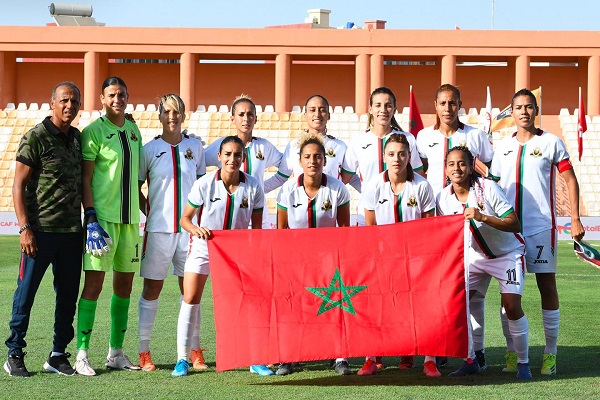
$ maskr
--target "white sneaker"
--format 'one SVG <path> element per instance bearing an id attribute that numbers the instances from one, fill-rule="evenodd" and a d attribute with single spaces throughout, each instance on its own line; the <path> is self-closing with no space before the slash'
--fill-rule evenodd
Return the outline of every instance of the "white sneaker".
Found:
<path id="1" fill-rule="evenodd" d="M 140 367 L 131 363 L 127 356 L 122 353 L 112 357 L 107 357 L 105 362 L 106 367 L 111 369 L 130 370 L 141 370 Z"/>
<path id="2" fill-rule="evenodd" d="M 75 370 L 76 370 L 77 374 L 87 376 L 92 376 L 96 375 L 95 371 L 92 367 L 88 358 L 85 358 L 81 359 L 77 359 L 74 366 Z"/>

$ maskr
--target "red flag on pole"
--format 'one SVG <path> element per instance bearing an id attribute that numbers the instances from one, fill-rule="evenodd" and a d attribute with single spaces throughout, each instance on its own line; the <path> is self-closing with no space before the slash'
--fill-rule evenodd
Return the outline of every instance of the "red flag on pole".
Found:
<path id="1" fill-rule="evenodd" d="M 217 371 L 253 365 L 371 355 L 432 355 L 456 357 L 467 357 L 468 341 L 464 257 L 464 223 L 462 214 L 380 226 L 283 230 L 246 230 L 214 231 L 214 238 L 208 241 L 212 275 L 216 336 Z"/>
<path id="2" fill-rule="evenodd" d="M 587 125 L 586 116 L 583 99 L 581 91 L 581 88 L 579 88 L 579 107 L 578 130 L 578 145 L 579 161 L 581 161 L 583 150 L 583 133 L 587 131 Z"/>
<path id="3" fill-rule="evenodd" d="M 424 127 L 414 93 L 412 89 L 412 84 L 410 87 L 409 110 L 409 132 L 413 134 L 416 139 L 418 132 L 424 128 Z"/>

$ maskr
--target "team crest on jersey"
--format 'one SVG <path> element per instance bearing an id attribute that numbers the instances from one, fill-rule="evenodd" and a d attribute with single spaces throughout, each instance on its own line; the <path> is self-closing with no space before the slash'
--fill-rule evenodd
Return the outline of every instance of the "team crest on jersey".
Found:
<path id="1" fill-rule="evenodd" d="M 249 203 L 248 198 L 247 196 L 243 196 L 240 205 L 240 209 L 245 209 L 249 208 Z"/>
<path id="2" fill-rule="evenodd" d="M 538 158 L 542 156 L 542 152 L 540 148 L 541 147 L 537 147 L 533 149 L 533 151 L 529 154 L 532 156 Z"/>
<path id="3" fill-rule="evenodd" d="M 336 155 L 335 151 L 334 151 L 333 147 L 330 147 L 326 149 L 326 156 L 331 157 L 335 157 Z"/>
<path id="4" fill-rule="evenodd" d="M 483 201 L 479 200 L 481 201 L 477 201 L 477 205 L 481 212 L 482 211 L 484 210 L 484 205 Z"/>
<path id="5" fill-rule="evenodd" d="M 328 197 L 323 203 L 320 210 L 327 211 L 332 209 L 332 205 Z"/>
<path id="6" fill-rule="evenodd" d="M 134 141 L 138 141 L 138 138 L 136 134 L 132 129 L 130 132 L 130 139 Z"/>
<path id="7" fill-rule="evenodd" d="M 255 155 L 256 159 L 260 160 L 264 160 L 264 156 L 260 149 L 258 149 Z"/>
<path id="8" fill-rule="evenodd" d="M 416 195 L 410 195 L 407 202 L 407 206 L 412 207 L 416 207 L 418 204 L 417 200 L 415 196 Z"/>
<path id="9" fill-rule="evenodd" d="M 184 157 L 188 160 L 193 160 L 194 157 L 192 149 L 188 147 L 187 149 Z"/>

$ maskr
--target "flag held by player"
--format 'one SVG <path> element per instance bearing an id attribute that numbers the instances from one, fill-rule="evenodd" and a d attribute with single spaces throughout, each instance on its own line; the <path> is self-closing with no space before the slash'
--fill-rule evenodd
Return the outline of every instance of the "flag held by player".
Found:
<path id="1" fill-rule="evenodd" d="M 281 230 L 249 230 L 214 231 L 214 239 L 208 241 L 213 287 L 218 371 L 259 364 L 327 359 L 371 355 L 422 355 L 431 354 L 454 357 L 465 357 L 467 352 L 467 330 L 466 293 L 464 277 L 464 223 L 462 215 L 425 219 L 384 226 Z"/>
<path id="2" fill-rule="evenodd" d="M 492 119 L 491 127 L 490 128 L 490 132 L 496 132 L 502 129 L 509 128 L 517 125 L 511 113 L 512 111 L 512 107 L 510 103 L 509 105 L 502 110 L 496 117 Z M 541 115 L 541 87 L 531 91 L 536 97 L 539 109 L 538 117 L 537 115 L 535 121 L 536 125 L 540 125 Z"/>

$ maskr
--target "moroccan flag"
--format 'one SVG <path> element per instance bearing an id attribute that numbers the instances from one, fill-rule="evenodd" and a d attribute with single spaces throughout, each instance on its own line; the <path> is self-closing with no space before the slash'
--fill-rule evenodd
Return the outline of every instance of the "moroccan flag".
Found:
<path id="1" fill-rule="evenodd" d="M 583 133 L 587 131 L 587 126 L 586 115 L 584 106 L 583 99 L 581 92 L 581 88 L 579 88 L 579 110 L 578 127 L 577 132 L 578 130 L 578 145 L 579 161 L 581 161 L 583 150 Z"/>
<path id="2" fill-rule="evenodd" d="M 218 371 L 253 365 L 374 355 L 433 355 L 455 357 L 467 357 L 468 340 L 464 258 L 464 222 L 461 214 L 381 226 L 283 230 L 246 230 L 214 231 L 214 238 L 208 241 L 212 277 L 216 334 L 216 355 Z"/>
<path id="3" fill-rule="evenodd" d="M 414 93 L 411 85 L 410 89 L 409 106 L 409 132 L 413 134 L 416 138 L 420 130 L 422 130 L 424 127 Z"/>
<path id="4" fill-rule="evenodd" d="M 502 110 L 492 121 L 490 129 L 491 132 L 495 132 L 503 129 L 512 127 L 516 125 L 515 121 L 511 114 L 512 108 L 510 104 Z M 539 113 L 535 120 L 536 125 L 540 125 L 541 115 L 541 87 L 531 91 L 536 97 L 539 109 Z"/>
<path id="5" fill-rule="evenodd" d="M 589 263 L 597 268 L 600 268 L 600 252 L 593 247 L 593 246 L 583 240 L 579 242 L 574 241 L 574 251 L 578 258 L 585 262 Z"/>

